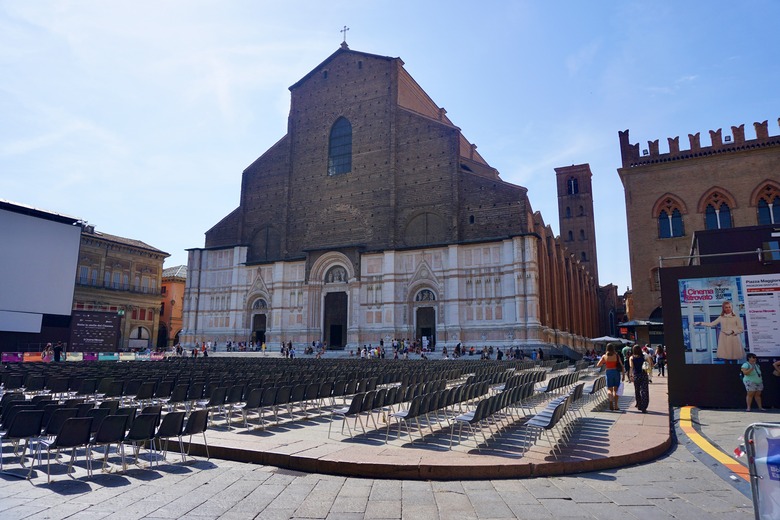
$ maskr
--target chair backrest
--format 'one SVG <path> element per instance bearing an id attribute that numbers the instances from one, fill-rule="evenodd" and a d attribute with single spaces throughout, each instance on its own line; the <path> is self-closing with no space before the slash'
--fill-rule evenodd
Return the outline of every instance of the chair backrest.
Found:
<path id="1" fill-rule="evenodd" d="M 115 415 L 119 415 L 124 416 L 126 420 L 124 429 L 126 431 L 130 429 L 134 420 L 136 416 L 137 410 L 135 407 L 121 407 L 116 411 Z"/>
<path id="2" fill-rule="evenodd" d="M 125 381 L 123 387 L 122 394 L 128 396 L 135 396 L 138 392 L 139 389 L 144 382 L 139 379 L 130 379 Z"/>
<path id="3" fill-rule="evenodd" d="M 71 399 L 66 399 L 64 402 L 64 407 L 67 408 L 75 408 L 80 404 L 84 403 L 84 398 L 69 398 Z"/>
<path id="4" fill-rule="evenodd" d="M 304 395 L 304 400 L 310 401 L 318 398 L 321 384 L 319 383 L 311 383 L 306 386 L 306 389 Z"/>
<path id="5" fill-rule="evenodd" d="M 376 390 L 373 405 L 373 409 L 384 408 L 385 404 L 387 390 L 384 388 Z"/>
<path id="6" fill-rule="evenodd" d="M 274 405 L 276 401 L 276 396 L 279 387 L 271 386 L 263 389 L 263 393 L 261 402 L 261 406 L 265 407 Z"/>
<path id="7" fill-rule="evenodd" d="M 134 441 L 151 440 L 155 435 L 155 430 L 160 416 L 156 414 L 139 414 L 135 418 L 131 427 L 126 437 L 127 440 Z"/>
<path id="8" fill-rule="evenodd" d="M 44 427 L 44 436 L 54 436 L 58 435 L 63 425 L 68 419 L 77 417 L 78 412 L 78 408 L 60 408 L 53 410 Z"/>
<path id="9" fill-rule="evenodd" d="M 146 414 L 161 415 L 162 413 L 162 405 L 147 405 L 149 406 L 144 406 L 141 410 L 140 414 Z"/>
<path id="10" fill-rule="evenodd" d="M 104 419 L 109 415 L 110 409 L 108 408 L 93 408 L 88 411 L 86 416 L 93 418 L 92 429 L 91 433 L 95 433 Z"/>
<path id="11" fill-rule="evenodd" d="M 28 401 L 13 401 L 6 405 L 3 410 L 2 423 L 2 429 L 7 430 L 13 420 L 14 416 L 24 410 L 36 410 L 37 408 L 35 405 Z"/>
<path id="12" fill-rule="evenodd" d="M 234 385 L 229 388 L 225 401 L 226 404 L 233 404 L 241 402 L 243 398 L 244 389 L 244 385 Z"/>
<path id="13" fill-rule="evenodd" d="M 153 397 L 158 398 L 166 398 L 170 397 L 175 383 L 171 380 L 164 380 L 157 384 Z"/>
<path id="14" fill-rule="evenodd" d="M 351 402 L 348 410 L 345 415 L 354 415 L 360 412 L 365 395 L 365 393 L 359 393 L 354 395 Z"/>
<path id="15" fill-rule="evenodd" d="M 293 387 L 289 386 L 282 386 L 278 388 L 278 389 L 274 403 L 275 405 L 286 404 L 290 402 L 291 393 Z"/>
<path id="16" fill-rule="evenodd" d="M 291 391 L 290 398 L 290 402 L 299 402 L 305 400 L 306 385 L 302 384 L 298 384 L 293 386 Z"/>
<path id="17" fill-rule="evenodd" d="M 123 441 L 125 437 L 125 427 L 127 419 L 127 415 L 107 415 L 102 421 L 94 435 L 93 444 L 104 444 L 117 443 Z"/>
<path id="18" fill-rule="evenodd" d="M 37 392 L 43 390 L 45 386 L 45 378 L 43 375 L 35 374 L 29 374 L 26 379 L 25 384 L 25 392 Z"/>
<path id="19" fill-rule="evenodd" d="M 332 392 L 332 396 L 337 397 L 344 396 L 347 385 L 347 381 L 343 379 L 339 379 L 341 380 L 336 380 L 333 384 Z"/>
<path id="20" fill-rule="evenodd" d="M 184 427 L 184 422 L 186 413 L 182 410 L 177 412 L 171 412 L 165 415 L 156 434 L 156 438 L 163 438 L 176 437 L 181 435 Z"/>
<path id="21" fill-rule="evenodd" d="M 261 388 L 255 388 L 250 391 L 245 404 L 244 410 L 253 410 L 258 408 L 261 406 L 264 390 Z"/>
<path id="22" fill-rule="evenodd" d="M 155 382 L 142 382 L 135 392 L 135 399 L 140 401 L 141 400 L 146 400 L 150 399 L 154 397 L 156 384 Z"/>
<path id="23" fill-rule="evenodd" d="M 363 401 L 361 408 L 361 412 L 367 412 L 373 409 L 373 405 L 375 397 L 376 391 L 369 391 L 364 394 Z"/>
<path id="24" fill-rule="evenodd" d="M 190 413 L 184 428 L 182 435 L 192 435 L 204 432 L 207 430 L 208 416 L 208 410 L 205 409 L 201 410 L 196 410 Z"/>
<path id="25" fill-rule="evenodd" d="M 77 410 L 78 410 L 77 415 L 77 417 L 86 417 L 88 413 L 89 410 L 95 408 L 95 404 L 91 402 L 87 403 L 83 403 L 76 406 Z"/>
<path id="26" fill-rule="evenodd" d="M 6 433 L 6 438 L 11 439 L 20 439 L 36 437 L 40 434 L 44 411 L 41 409 L 24 409 L 15 414 Z"/>
<path id="27" fill-rule="evenodd" d="M 174 403 L 181 403 L 187 400 L 189 384 L 180 384 L 175 386 L 172 391 L 169 398 L 169 402 Z"/>
<path id="28" fill-rule="evenodd" d="M 70 448 L 88 445 L 91 439 L 91 429 L 93 417 L 73 417 L 64 421 L 60 430 L 51 446 L 53 448 Z"/>
<path id="29" fill-rule="evenodd" d="M 90 378 L 88 379 L 84 379 L 80 381 L 79 386 L 77 390 L 77 395 L 90 395 L 96 393 L 98 382 L 97 384 L 97 379 Z"/>
<path id="30" fill-rule="evenodd" d="M 109 410 L 109 414 L 114 415 L 118 409 L 120 405 L 120 401 L 116 400 L 107 400 L 100 403 L 99 408 L 105 408 Z"/>
<path id="31" fill-rule="evenodd" d="M 103 394 L 107 394 L 109 391 L 113 382 L 113 378 L 103 377 L 99 382 L 96 389 L 96 393 Z"/>
<path id="32" fill-rule="evenodd" d="M 223 386 L 214 389 L 210 395 L 209 400 L 207 406 L 211 407 L 216 406 L 222 406 L 225 402 L 227 394 L 227 387 Z"/>

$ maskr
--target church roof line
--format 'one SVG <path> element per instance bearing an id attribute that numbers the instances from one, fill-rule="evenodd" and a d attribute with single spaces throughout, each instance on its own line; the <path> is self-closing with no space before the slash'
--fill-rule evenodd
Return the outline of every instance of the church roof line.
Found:
<path id="1" fill-rule="evenodd" d="M 338 49 L 290 87 L 289 90 L 292 91 L 303 83 L 317 72 L 322 67 L 337 57 L 342 54 L 348 54 L 359 55 L 389 61 L 398 60 L 402 66 L 404 61 L 397 57 L 393 57 L 385 56 L 358 51 L 354 51 L 344 46 L 343 46 Z"/>

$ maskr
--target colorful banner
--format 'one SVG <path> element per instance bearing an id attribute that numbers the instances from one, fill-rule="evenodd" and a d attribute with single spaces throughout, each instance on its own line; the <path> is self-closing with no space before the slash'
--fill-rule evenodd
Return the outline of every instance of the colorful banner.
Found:
<path id="1" fill-rule="evenodd" d="M 165 353 L 154 353 L 146 354 L 127 352 L 129 353 L 105 352 L 68 352 L 63 354 L 64 360 L 69 362 L 90 361 L 159 361 L 165 359 Z M 43 362 L 42 354 L 38 352 L 4 352 L 0 354 L 0 362 L 5 363 L 38 362 Z"/>

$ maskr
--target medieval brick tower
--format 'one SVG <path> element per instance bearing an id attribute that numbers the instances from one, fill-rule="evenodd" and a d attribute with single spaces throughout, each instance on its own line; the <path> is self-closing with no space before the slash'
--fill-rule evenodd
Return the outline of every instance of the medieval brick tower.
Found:
<path id="1" fill-rule="evenodd" d="M 585 266 L 598 284 L 598 269 L 593 210 L 593 199 L 591 179 L 592 175 L 589 164 L 585 164 L 556 168 L 560 234 L 561 238 L 569 252 Z"/>

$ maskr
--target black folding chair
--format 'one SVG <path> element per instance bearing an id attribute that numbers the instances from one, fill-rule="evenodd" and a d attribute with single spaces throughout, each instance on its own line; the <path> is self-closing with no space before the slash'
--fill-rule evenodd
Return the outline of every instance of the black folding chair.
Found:
<path id="1" fill-rule="evenodd" d="M 59 450 L 66 449 L 71 449 L 71 455 L 66 474 L 70 474 L 76 459 L 77 448 L 83 447 L 87 449 L 86 458 L 86 462 L 88 477 L 92 475 L 91 458 L 89 451 L 89 446 L 91 439 L 91 427 L 93 419 L 90 417 L 74 417 L 66 420 L 54 440 L 38 440 L 39 448 L 45 448 L 47 452 L 47 474 L 48 482 L 51 482 L 51 452 L 55 450 L 59 456 Z"/>
<path id="2" fill-rule="evenodd" d="M 20 466 L 24 467 L 25 452 L 30 448 L 30 454 L 34 457 L 31 440 L 37 438 L 40 434 L 44 412 L 43 410 L 22 410 L 14 415 L 9 427 L 5 433 L 0 435 L 0 472 L 3 472 L 3 441 L 10 440 L 15 444 L 14 455 L 19 457 Z M 23 439 L 25 442 L 21 455 L 18 452 L 18 445 Z M 32 461 L 31 463 L 27 478 L 31 478 L 33 465 Z"/>
<path id="3" fill-rule="evenodd" d="M 126 467 L 124 446 L 125 430 L 127 419 L 127 415 L 108 415 L 103 419 L 92 440 L 91 447 L 95 447 L 104 446 L 102 471 L 105 471 L 108 460 L 108 452 L 112 444 L 117 444 L 117 450 L 121 456 L 122 468 Z"/>
<path id="4" fill-rule="evenodd" d="M 186 455 L 189 456 L 190 449 L 192 442 L 192 436 L 200 433 L 203 434 L 203 438 L 207 456 L 207 458 L 210 458 L 205 432 L 208 426 L 208 411 L 207 409 L 192 411 L 187 420 L 182 436 L 189 435 L 188 447 Z"/>
<path id="5" fill-rule="evenodd" d="M 171 412 L 165 415 L 155 436 L 155 440 L 160 441 L 165 439 L 165 447 L 163 451 L 163 459 L 165 460 L 167 456 L 169 438 L 174 437 L 178 438 L 179 444 L 179 450 L 184 463 L 184 453 L 182 437 L 186 412 L 180 411 L 178 412 Z"/>

